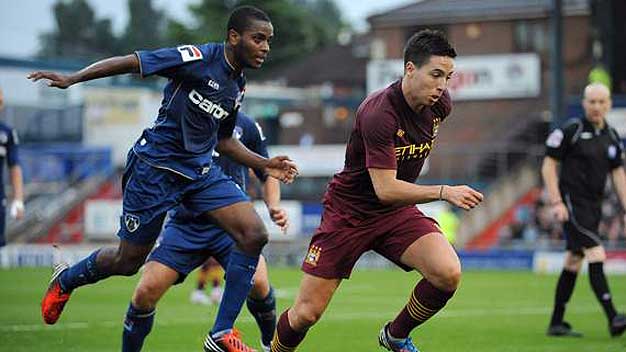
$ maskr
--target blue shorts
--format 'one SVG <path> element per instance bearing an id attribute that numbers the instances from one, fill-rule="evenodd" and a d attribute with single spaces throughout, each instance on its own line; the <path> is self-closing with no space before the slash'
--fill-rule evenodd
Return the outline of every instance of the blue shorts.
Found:
<path id="1" fill-rule="evenodd" d="M 123 195 L 123 210 L 120 219 L 120 229 L 117 235 L 122 239 L 138 245 L 148 245 L 154 243 L 160 234 L 167 211 L 180 204 L 194 214 L 201 214 L 240 202 L 249 201 L 248 197 L 231 178 L 225 175 L 217 165 L 212 165 L 208 173 L 199 179 L 191 180 L 172 171 L 152 166 L 138 156 L 131 150 L 128 155 L 126 168 L 122 179 Z"/>
<path id="2" fill-rule="evenodd" d="M 236 244 L 227 232 L 215 224 L 207 223 L 197 218 L 192 220 L 184 221 L 168 220 L 165 225 L 156 247 L 148 257 L 147 261 L 155 261 L 165 265 L 179 273 L 178 283 L 182 282 L 190 272 L 199 267 L 210 257 L 214 257 L 222 267 L 226 269 L 231 252 Z"/>

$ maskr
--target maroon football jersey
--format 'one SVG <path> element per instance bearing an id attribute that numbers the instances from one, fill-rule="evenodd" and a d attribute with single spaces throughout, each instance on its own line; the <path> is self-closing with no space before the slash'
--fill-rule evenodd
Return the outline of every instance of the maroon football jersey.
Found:
<path id="1" fill-rule="evenodd" d="M 448 116 L 451 110 L 451 100 L 447 90 L 433 106 L 425 107 L 418 113 L 414 112 L 407 103 L 401 91 L 401 81 L 397 81 L 384 89 L 370 94 L 358 108 L 353 129 L 347 145 L 344 169 L 334 176 L 324 197 L 324 204 L 332 209 L 355 219 L 360 219 L 384 213 L 395 209 L 387 205 L 383 205 L 377 198 L 367 168 L 388 169 L 397 169 L 397 179 L 412 183 L 416 181 L 426 159 L 433 147 L 440 123 Z"/>

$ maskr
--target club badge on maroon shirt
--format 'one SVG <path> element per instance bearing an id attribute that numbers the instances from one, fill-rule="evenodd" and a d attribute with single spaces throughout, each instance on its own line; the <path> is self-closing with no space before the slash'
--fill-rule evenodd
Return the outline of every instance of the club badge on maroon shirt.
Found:
<path id="1" fill-rule="evenodd" d="M 425 160 L 433 149 L 440 125 L 450 112 L 452 104 L 447 90 L 433 106 L 425 107 L 418 113 L 412 110 L 406 101 L 401 90 L 401 81 L 397 81 L 385 89 L 373 93 L 366 98 L 358 109 L 356 120 L 346 150 L 346 157 L 344 169 L 333 177 L 324 199 L 324 204 L 336 209 L 350 217 L 361 219 L 390 211 L 394 209 L 384 205 L 377 198 L 368 172 L 368 168 L 397 170 L 396 178 L 408 182 L 414 183 L 419 175 Z"/>

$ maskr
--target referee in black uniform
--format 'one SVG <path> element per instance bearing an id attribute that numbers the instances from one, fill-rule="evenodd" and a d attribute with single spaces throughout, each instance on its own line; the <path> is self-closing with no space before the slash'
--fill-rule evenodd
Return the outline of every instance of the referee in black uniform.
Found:
<path id="1" fill-rule="evenodd" d="M 606 124 L 605 118 L 611 107 L 610 91 L 606 86 L 599 84 L 589 84 L 584 91 L 583 103 L 585 118 L 571 120 L 550 134 L 546 142 L 547 148 L 541 171 L 554 216 L 558 221 L 563 222 L 567 249 L 564 266 L 557 284 L 554 309 L 547 334 L 551 336 L 583 336 L 572 330 L 571 325 L 563 320 L 566 305 L 572 294 L 578 273 L 585 257 L 589 264 L 589 277 L 594 293 L 605 311 L 608 321 L 609 333 L 614 337 L 620 336 L 626 329 L 626 316 L 616 312 L 603 269 L 606 254 L 598 233 L 598 226 L 601 219 L 601 206 L 607 174 L 610 174 L 622 206 L 626 209 L 626 174 L 623 167 L 623 148 L 619 137 L 615 130 Z"/>

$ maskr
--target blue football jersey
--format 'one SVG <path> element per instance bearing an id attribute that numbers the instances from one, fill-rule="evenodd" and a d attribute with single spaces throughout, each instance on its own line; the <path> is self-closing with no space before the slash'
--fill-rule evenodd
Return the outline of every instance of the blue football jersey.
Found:
<path id="1" fill-rule="evenodd" d="M 261 127 L 253 119 L 242 112 L 237 113 L 236 123 L 233 132 L 233 137 L 239 139 L 247 148 L 256 153 L 267 158 L 269 157 L 265 140 Z M 226 156 L 222 156 L 215 152 L 214 162 L 220 166 L 226 175 L 229 175 L 245 192 L 249 182 L 249 168 L 232 160 Z M 254 170 L 255 174 L 261 181 L 265 181 L 266 176 L 262 171 Z"/>
<path id="2" fill-rule="evenodd" d="M 236 119 L 236 124 L 233 131 L 233 137 L 238 139 L 249 149 L 254 152 L 265 157 L 269 157 L 265 140 L 261 127 L 251 118 L 242 112 L 238 112 Z M 222 168 L 225 174 L 231 177 L 245 193 L 249 180 L 248 167 L 240 164 L 230 159 L 226 156 L 221 156 L 215 151 L 214 158 L 214 162 Z M 193 221 L 194 217 L 193 213 L 186 209 L 182 204 L 170 211 L 169 216 L 175 221 Z M 257 177 L 264 182 L 267 177 L 262 171 L 254 170 Z M 205 225 L 210 227 L 210 224 Z"/>
<path id="3" fill-rule="evenodd" d="M 213 152 L 218 140 L 218 134 L 227 136 L 231 134 L 245 88 L 245 79 L 243 74 L 235 75 L 234 70 L 225 57 L 224 44 L 218 43 L 209 43 L 202 45 L 185 45 L 174 48 L 167 48 L 150 51 L 136 51 L 142 76 L 158 75 L 170 79 L 163 90 L 163 99 L 157 117 L 153 126 L 144 130 L 141 136 L 133 147 L 134 152 L 141 158 L 155 167 L 170 170 L 191 179 L 196 179 L 206 174 L 211 165 Z"/>

